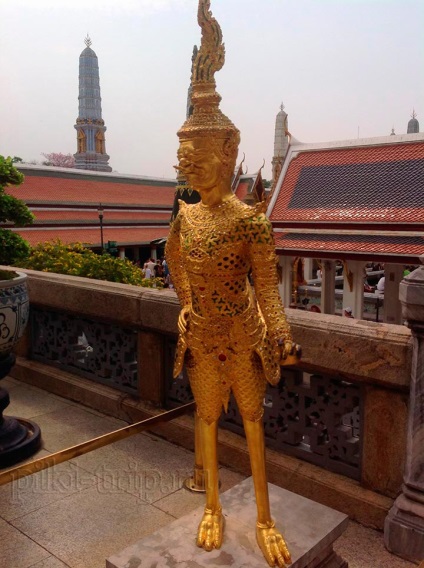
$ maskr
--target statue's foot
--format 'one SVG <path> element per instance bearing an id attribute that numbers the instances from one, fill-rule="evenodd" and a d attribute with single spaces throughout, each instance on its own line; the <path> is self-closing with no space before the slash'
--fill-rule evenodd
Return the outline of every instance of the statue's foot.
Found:
<path id="1" fill-rule="evenodd" d="M 198 531 L 197 542 L 196 541 L 197 546 L 203 548 L 207 551 L 213 550 L 214 548 L 219 549 L 222 543 L 224 527 L 224 519 L 221 508 L 215 514 L 209 509 L 205 509 L 202 520 L 199 525 Z"/>
<path id="2" fill-rule="evenodd" d="M 284 568 L 291 563 L 291 557 L 284 540 L 282 536 L 275 528 L 275 524 L 272 520 L 271 522 L 264 524 L 258 522 L 256 529 L 256 536 L 258 544 L 266 560 L 271 567 L 277 566 L 279 568 Z"/>

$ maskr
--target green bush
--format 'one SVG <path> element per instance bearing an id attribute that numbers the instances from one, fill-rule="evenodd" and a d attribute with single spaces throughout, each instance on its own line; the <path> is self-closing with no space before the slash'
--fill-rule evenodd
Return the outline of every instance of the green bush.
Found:
<path id="1" fill-rule="evenodd" d="M 144 279 L 141 270 L 127 259 L 115 258 L 108 254 L 98 255 L 80 243 L 65 245 L 59 240 L 50 242 L 42 243 L 31 249 L 30 257 L 20 266 L 30 269 L 84 277 L 146 287 L 164 287 L 161 279 Z"/>
<path id="2" fill-rule="evenodd" d="M 23 239 L 18 234 L 6 229 L 0 229 L 0 264 L 7 265 L 14 265 L 19 266 L 28 256 L 30 252 L 30 247 L 27 241 Z"/>
<path id="3" fill-rule="evenodd" d="M 23 174 L 18 171 L 13 164 L 13 159 L 9 157 L 0 156 L 0 223 L 11 223 L 17 226 L 22 226 L 32 224 L 34 217 L 24 202 L 12 196 L 7 194 L 5 190 L 7 186 L 18 186 L 23 182 L 24 178 Z M 8 229 L 0 229 L 0 264 L 8 265 L 13 264 L 20 264 L 22 259 L 27 258 L 29 251 L 29 245 L 21 236 Z"/>

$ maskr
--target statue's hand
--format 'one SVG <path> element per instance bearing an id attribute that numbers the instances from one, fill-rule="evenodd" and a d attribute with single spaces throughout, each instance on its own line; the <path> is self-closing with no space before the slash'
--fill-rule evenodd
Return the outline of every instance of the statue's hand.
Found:
<path id="1" fill-rule="evenodd" d="M 178 321 L 178 329 L 179 333 L 183 335 L 186 332 L 187 328 L 187 324 L 191 308 L 187 306 L 181 309 Z"/>
<path id="2" fill-rule="evenodd" d="M 270 523 L 265 524 L 257 523 L 256 532 L 256 536 L 258 544 L 266 560 L 271 567 L 277 566 L 279 568 L 284 568 L 291 563 L 291 557 L 286 544 L 282 536 L 275 528 L 275 523 L 271 521 Z"/>
<path id="3" fill-rule="evenodd" d="M 285 340 L 283 339 L 278 342 L 280 349 L 280 365 L 295 365 L 299 363 L 301 356 L 301 346 L 297 344 L 290 340 Z"/>
<path id="4" fill-rule="evenodd" d="M 207 551 L 212 551 L 214 548 L 219 549 L 222 544 L 224 525 L 224 518 L 221 509 L 214 514 L 211 510 L 205 509 L 202 520 L 199 525 L 198 531 L 197 542 L 196 541 L 197 546 L 203 548 Z"/>

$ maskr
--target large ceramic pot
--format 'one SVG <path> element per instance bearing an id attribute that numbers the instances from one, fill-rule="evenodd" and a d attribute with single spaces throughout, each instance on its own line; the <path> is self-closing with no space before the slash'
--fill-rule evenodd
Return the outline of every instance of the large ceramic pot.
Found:
<path id="1" fill-rule="evenodd" d="M 27 274 L 20 272 L 16 272 L 17 276 L 10 280 L 0 280 L 0 360 L 9 354 L 17 342 L 22 336 L 28 322 L 29 314 L 29 302 L 27 286 Z"/>
<path id="2" fill-rule="evenodd" d="M 29 301 L 27 287 L 27 275 L 17 271 L 17 276 L 9 280 L 0 280 L 0 379 L 4 378 L 10 371 L 15 361 L 15 357 L 11 350 L 22 336 L 28 322 L 29 314 Z M 38 425 L 30 420 L 2 415 L 10 402 L 9 394 L 4 388 L 0 388 L 0 468 L 7 467 L 25 459 L 32 455 L 41 447 L 41 434 Z"/>

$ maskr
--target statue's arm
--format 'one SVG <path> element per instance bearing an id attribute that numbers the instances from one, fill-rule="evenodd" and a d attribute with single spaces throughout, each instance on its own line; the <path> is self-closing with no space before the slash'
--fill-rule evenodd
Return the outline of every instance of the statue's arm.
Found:
<path id="1" fill-rule="evenodd" d="M 191 305 L 191 291 L 187 273 L 183 264 L 182 260 L 180 236 L 181 220 L 181 211 L 172 224 L 170 230 L 165 250 L 166 259 L 168 264 L 174 286 L 176 290 L 182 309 L 190 309 Z"/>
<path id="2" fill-rule="evenodd" d="M 275 252 L 275 247 L 272 226 L 266 215 L 262 213 L 249 220 L 249 237 L 250 257 L 255 294 L 270 336 L 277 341 L 292 341 L 291 330 L 286 318 L 284 307 L 278 289 L 277 258 Z"/>

